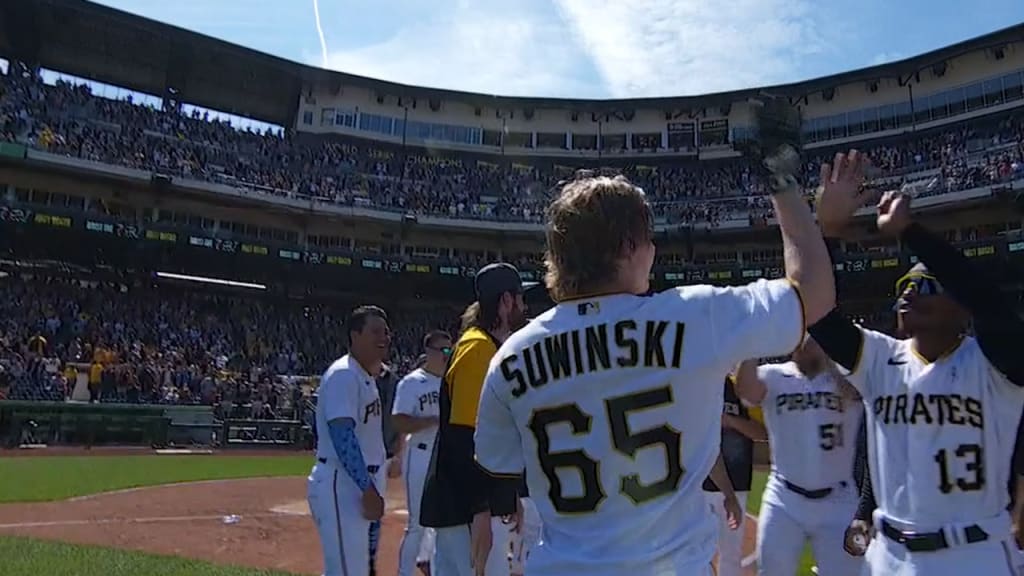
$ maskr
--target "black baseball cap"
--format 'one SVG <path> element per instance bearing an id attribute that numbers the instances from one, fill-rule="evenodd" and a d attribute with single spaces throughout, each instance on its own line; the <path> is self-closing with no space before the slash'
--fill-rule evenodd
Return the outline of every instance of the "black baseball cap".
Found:
<path id="1" fill-rule="evenodd" d="M 474 280 L 474 286 L 477 302 L 488 302 L 497 300 L 506 292 L 513 294 L 522 294 L 528 289 L 536 286 L 537 282 L 523 282 L 517 268 L 509 263 L 500 262 L 490 264 L 480 269 L 476 274 Z"/>

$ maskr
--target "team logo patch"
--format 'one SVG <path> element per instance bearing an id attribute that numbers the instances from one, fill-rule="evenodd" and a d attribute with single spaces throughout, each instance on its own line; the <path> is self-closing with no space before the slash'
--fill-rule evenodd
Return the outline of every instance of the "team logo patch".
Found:
<path id="1" fill-rule="evenodd" d="M 579 316 L 583 316 L 591 314 L 596 314 L 600 312 L 600 304 L 596 302 L 585 302 L 578 304 L 577 308 Z"/>

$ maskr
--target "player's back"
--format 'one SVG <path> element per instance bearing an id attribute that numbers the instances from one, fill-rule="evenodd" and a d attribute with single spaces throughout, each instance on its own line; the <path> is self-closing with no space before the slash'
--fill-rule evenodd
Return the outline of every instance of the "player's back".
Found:
<path id="1" fill-rule="evenodd" d="M 513 335 L 501 348 L 491 367 L 503 376 L 494 392 L 505 399 L 521 437 L 529 488 L 542 519 L 544 544 L 529 558 L 530 574 L 683 574 L 706 568 L 715 550 L 717 529 L 703 496 L 702 485 L 719 452 L 724 376 L 751 347 L 737 343 L 752 336 L 731 332 L 744 329 L 741 311 L 717 314 L 715 310 L 729 299 L 707 287 L 671 290 L 649 297 L 614 295 L 559 304 Z M 790 347 L 799 340 L 799 319 L 778 323 L 775 347 Z M 749 322 L 771 330 L 769 317 L 760 316 Z"/>

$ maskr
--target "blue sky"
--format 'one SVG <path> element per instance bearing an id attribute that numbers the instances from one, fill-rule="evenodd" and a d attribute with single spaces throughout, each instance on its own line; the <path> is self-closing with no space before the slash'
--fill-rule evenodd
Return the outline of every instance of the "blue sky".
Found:
<path id="1" fill-rule="evenodd" d="M 110 6 L 297 61 L 398 82 L 498 94 L 598 98 L 619 98 L 697 94 L 801 80 L 908 57 L 1024 21 L 1024 0 L 730 0 L 724 3 L 702 0 L 317 0 L 327 53 L 325 60 L 314 16 L 314 0 L 100 0 Z"/>

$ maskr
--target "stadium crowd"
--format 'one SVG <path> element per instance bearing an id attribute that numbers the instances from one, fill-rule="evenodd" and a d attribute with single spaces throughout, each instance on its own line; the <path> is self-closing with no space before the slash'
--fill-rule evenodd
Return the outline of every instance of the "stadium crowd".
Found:
<path id="1" fill-rule="evenodd" d="M 90 400 L 105 402 L 212 404 L 267 417 L 297 410 L 304 391 L 298 376 L 319 374 L 329 361 L 343 352 L 341 321 L 354 301 L 324 305 L 196 292 L 129 282 L 118 284 L 14 276 L 3 280 L 5 297 L 0 302 L 0 399 L 69 399 L 80 370 L 88 374 Z M 469 156 L 428 155 L 409 149 L 284 133 L 241 131 L 198 112 L 187 114 L 94 96 L 87 85 L 59 81 L 49 86 L 38 77 L 0 75 L 0 141 L 14 141 L 57 154 L 225 184 L 267 194 L 306 195 L 341 204 L 465 218 L 538 221 L 551 188 L 573 170 L 538 161 L 492 162 Z M 1024 178 L 1024 122 L 1021 117 L 1002 115 L 872 144 L 869 150 L 878 177 L 892 186 L 910 185 L 921 196 Z M 716 161 L 675 160 L 663 165 L 620 164 L 616 169 L 640 184 L 650 195 L 657 214 L 669 223 L 714 223 L 733 218 L 762 219 L 771 215 L 762 182 L 750 165 L 742 158 Z M 422 333 L 433 328 L 453 329 L 459 311 L 443 307 L 393 310 L 393 369 L 402 374 L 414 363 Z M 828 151 L 824 149 L 807 163 L 806 180 L 810 188 Z"/>
<path id="2" fill-rule="evenodd" d="M 217 405 L 239 416 L 266 418 L 293 413 L 301 404 L 304 376 L 315 376 L 344 351 L 342 321 L 353 302 L 321 306 L 157 286 L 114 284 L 46 277 L 10 277 L 2 279 L 4 297 L 0 303 L 0 398 L 61 401 L 70 398 L 79 371 L 87 375 L 90 400 L 102 402 Z M 418 353 L 423 332 L 437 327 L 451 329 L 458 312 L 436 307 L 428 310 L 397 310 L 391 364 L 399 374 L 409 370 Z"/>
<path id="3" fill-rule="evenodd" d="M 12 73 L 0 78 L 0 138 L 59 154 L 238 187 L 254 193 L 314 197 L 321 201 L 423 214 L 480 219 L 539 221 L 553 185 L 573 171 L 543 160 L 461 156 L 444 153 L 427 155 L 411 149 L 300 134 L 243 131 L 195 110 L 189 114 L 137 104 L 132 99 L 114 100 L 92 95 L 89 86 L 61 81 L 49 86 L 39 78 Z M 918 196 L 993 184 L 1024 177 L 1024 122 L 1017 116 L 999 115 L 924 133 L 911 133 L 872 144 L 868 150 L 878 177 L 893 186 L 915 183 Z M 669 223 L 715 224 L 727 219 L 761 218 L 771 215 L 761 179 L 744 158 L 708 161 L 676 160 L 617 165 L 613 170 L 626 174 L 650 194 L 656 214 Z M 807 163 L 807 185 L 814 185 L 819 164 L 831 154 L 823 149 Z"/>

